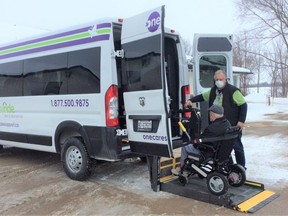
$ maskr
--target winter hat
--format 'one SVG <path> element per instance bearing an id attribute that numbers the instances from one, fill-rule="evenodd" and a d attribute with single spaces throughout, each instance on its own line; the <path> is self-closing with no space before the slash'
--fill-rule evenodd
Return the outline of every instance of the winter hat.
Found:
<path id="1" fill-rule="evenodd" d="M 224 113 L 224 108 L 222 106 L 214 104 L 215 105 L 213 105 L 207 110 L 217 114 L 223 115 Z"/>

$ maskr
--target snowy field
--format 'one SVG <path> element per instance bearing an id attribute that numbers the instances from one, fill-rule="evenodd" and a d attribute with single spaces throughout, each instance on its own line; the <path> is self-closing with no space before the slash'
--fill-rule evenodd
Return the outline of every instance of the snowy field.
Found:
<path id="1" fill-rule="evenodd" d="M 244 145 L 246 156 L 247 176 L 248 179 L 258 181 L 262 179 L 266 186 L 273 186 L 274 184 L 278 184 L 278 188 L 287 186 L 288 182 L 288 171 L 287 167 L 288 161 L 288 152 L 287 148 L 288 142 L 288 136 L 285 136 L 279 132 L 273 135 L 261 136 L 252 136 L 244 135 L 242 139 Z M 288 98 L 271 98 L 271 105 L 268 107 L 266 94 L 255 94 L 246 96 L 246 100 L 248 104 L 248 113 L 246 122 L 272 121 L 276 124 L 280 123 L 284 125 L 288 123 L 287 118 L 278 120 L 270 119 L 272 118 L 266 115 L 284 113 L 288 115 Z"/>

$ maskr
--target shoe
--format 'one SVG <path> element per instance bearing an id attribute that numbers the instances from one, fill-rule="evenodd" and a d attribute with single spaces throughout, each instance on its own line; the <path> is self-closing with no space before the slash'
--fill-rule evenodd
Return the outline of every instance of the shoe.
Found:
<path id="1" fill-rule="evenodd" d="M 207 172 L 211 172 L 212 170 L 212 166 L 211 166 L 208 164 L 207 164 L 203 166 L 202 165 L 201 169 L 206 171 Z"/>
<path id="2" fill-rule="evenodd" d="M 189 172 L 188 171 L 184 171 L 180 174 L 183 176 L 187 178 L 189 176 Z"/>
<path id="3" fill-rule="evenodd" d="M 177 176 L 179 176 L 181 173 L 181 168 L 179 167 L 174 168 L 176 169 L 171 169 L 171 173 Z"/>
<path id="4" fill-rule="evenodd" d="M 212 165 L 214 163 L 213 160 L 211 160 L 207 162 L 207 164 Z"/>

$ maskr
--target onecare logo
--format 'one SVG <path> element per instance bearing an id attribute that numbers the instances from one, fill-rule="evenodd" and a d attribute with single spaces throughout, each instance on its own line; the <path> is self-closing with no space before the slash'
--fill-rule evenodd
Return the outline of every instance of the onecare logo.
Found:
<path id="1" fill-rule="evenodd" d="M 149 17 L 146 23 L 146 26 L 150 32 L 155 32 L 159 27 L 161 23 L 161 19 L 160 14 L 156 11 L 154 12 L 152 12 Z"/>
<path id="2" fill-rule="evenodd" d="M 9 105 L 5 102 L 3 102 L 2 107 L 0 103 L 0 113 L 15 113 L 15 107 L 14 106 L 9 104 Z"/>

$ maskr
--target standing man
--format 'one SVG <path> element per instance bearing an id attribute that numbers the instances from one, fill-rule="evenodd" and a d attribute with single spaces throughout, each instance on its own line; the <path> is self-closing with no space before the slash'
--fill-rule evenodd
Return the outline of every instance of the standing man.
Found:
<path id="1" fill-rule="evenodd" d="M 192 103 L 204 101 L 209 101 L 209 108 L 214 104 L 220 105 L 224 107 L 225 113 L 225 117 L 228 119 L 232 126 L 240 126 L 242 130 L 246 119 L 247 111 L 247 104 L 244 97 L 238 88 L 228 83 L 225 72 L 223 70 L 219 70 L 215 72 L 214 79 L 215 85 L 208 91 L 196 96 L 191 99 L 187 100 L 185 104 L 186 107 L 192 105 Z M 245 157 L 244 148 L 241 140 L 242 132 L 240 132 L 239 136 L 236 140 L 234 146 L 235 157 L 236 159 L 236 163 L 241 165 L 245 168 Z"/>

